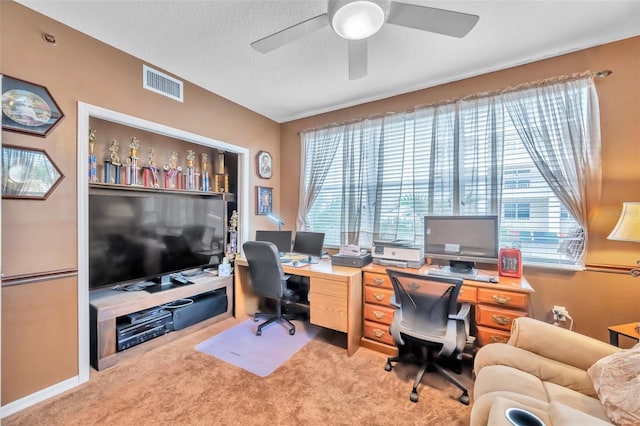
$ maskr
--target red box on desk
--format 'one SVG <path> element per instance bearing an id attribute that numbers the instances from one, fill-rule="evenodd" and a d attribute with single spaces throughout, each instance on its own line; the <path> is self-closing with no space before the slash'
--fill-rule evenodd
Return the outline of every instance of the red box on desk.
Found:
<path id="1" fill-rule="evenodd" d="M 502 276 L 521 278 L 522 276 L 522 260 L 521 251 L 516 248 L 500 248 L 498 262 L 498 267 L 499 275 Z"/>

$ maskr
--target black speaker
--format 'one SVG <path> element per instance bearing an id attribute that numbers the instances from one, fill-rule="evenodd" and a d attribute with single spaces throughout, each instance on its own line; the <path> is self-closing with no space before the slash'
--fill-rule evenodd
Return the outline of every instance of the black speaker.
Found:
<path id="1" fill-rule="evenodd" d="M 173 330 L 179 330 L 199 322 L 226 312 L 228 307 L 228 302 L 226 294 L 223 289 L 211 292 L 205 293 L 191 297 L 187 299 L 182 299 L 173 303 Z M 188 300 L 193 300 L 193 303 L 187 305 Z"/>

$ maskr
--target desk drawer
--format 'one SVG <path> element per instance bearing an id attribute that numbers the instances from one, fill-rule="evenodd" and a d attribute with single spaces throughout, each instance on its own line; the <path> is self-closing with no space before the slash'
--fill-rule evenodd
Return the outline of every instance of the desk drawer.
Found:
<path id="1" fill-rule="evenodd" d="M 379 306 L 380 305 L 365 304 L 364 311 L 364 319 L 388 325 L 391 324 L 395 310 L 394 308 Z"/>
<path id="2" fill-rule="evenodd" d="M 523 316 L 527 316 L 527 313 L 523 311 L 504 309 L 497 307 L 478 304 L 476 307 L 476 322 L 478 326 L 485 326 L 492 327 L 508 331 L 510 331 L 512 322 L 516 318 Z"/>
<path id="3" fill-rule="evenodd" d="M 368 286 L 365 286 L 365 302 L 383 305 L 389 305 L 393 294 L 393 290 L 388 289 L 384 288 L 376 288 Z"/>
<path id="4" fill-rule="evenodd" d="M 313 277 L 310 281 L 310 285 L 309 292 L 314 293 L 322 294 L 339 298 L 344 299 L 346 302 L 347 296 L 347 287 L 346 283 L 342 282 Z"/>
<path id="5" fill-rule="evenodd" d="M 368 272 L 364 272 L 364 284 L 369 286 L 386 288 L 391 289 L 393 288 L 389 277 L 385 274 L 380 274 Z"/>
<path id="6" fill-rule="evenodd" d="M 365 320 L 364 323 L 364 337 L 386 344 L 391 345 L 395 345 L 394 340 L 389 331 L 389 326 L 387 325 Z"/>
<path id="7" fill-rule="evenodd" d="M 482 288 L 478 288 L 478 303 L 482 303 L 526 310 L 528 309 L 528 294 L 515 292 Z"/>
<path id="8" fill-rule="evenodd" d="M 510 337 L 510 332 L 496 329 L 478 326 L 477 329 L 477 335 L 478 345 L 483 346 L 492 343 L 507 343 Z"/>
<path id="9" fill-rule="evenodd" d="M 477 287 L 467 286 L 463 285 L 460 290 L 458 298 L 458 303 L 468 303 L 475 304 L 477 299 Z"/>

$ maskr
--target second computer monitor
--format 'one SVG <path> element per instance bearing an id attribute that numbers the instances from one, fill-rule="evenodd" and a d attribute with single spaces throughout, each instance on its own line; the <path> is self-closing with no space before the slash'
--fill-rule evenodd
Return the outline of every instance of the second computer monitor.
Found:
<path id="1" fill-rule="evenodd" d="M 286 253 L 291 251 L 292 237 L 292 231 L 276 231 L 256 230 L 256 241 L 266 241 L 274 243 L 277 247 L 280 253 Z"/>
<path id="2" fill-rule="evenodd" d="M 295 237 L 293 248 L 293 252 L 304 254 L 315 257 L 321 257 L 323 253 L 323 248 L 325 233 L 297 231 Z"/>

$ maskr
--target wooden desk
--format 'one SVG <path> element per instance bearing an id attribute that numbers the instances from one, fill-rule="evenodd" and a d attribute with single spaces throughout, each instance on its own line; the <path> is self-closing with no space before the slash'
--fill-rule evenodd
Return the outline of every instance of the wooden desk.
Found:
<path id="1" fill-rule="evenodd" d="M 347 352 L 349 356 L 353 355 L 359 347 L 362 335 L 362 274 L 360 269 L 340 266 L 332 266 L 330 262 L 321 261 L 317 264 L 312 264 L 302 267 L 283 265 L 283 269 L 286 274 L 306 277 L 310 279 L 309 299 L 310 307 L 310 323 L 346 333 L 347 337 Z M 258 297 L 252 292 L 247 260 L 243 258 L 236 258 L 235 265 L 234 307 L 237 318 L 243 315 L 251 316 L 258 310 Z"/>
<path id="2" fill-rule="evenodd" d="M 472 304 L 475 308 L 475 319 L 471 334 L 475 336 L 478 346 L 496 342 L 506 342 L 510 335 L 511 323 L 517 317 L 530 315 L 530 294 L 534 291 L 525 278 L 499 277 L 499 283 L 489 283 L 465 280 L 458 297 L 459 302 Z M 392 320 L 394 309 L 390 304 L 393 288 L 386 272 L 387 267 L 371 264 L 363 268 L 364 295 L 363 306 L 364 317 L 362 346 L 392 355 L 397 352 L 394 341 L 389 332 L 389 326 Z M 431 266 L 424 266 L 420 269 L 399 269 L 406 272 L 425 274 Z M 487 274 L 497 275 L 497 271 L 481 271 Z"/>
<path id="3" fill-rule="evenodd" d="M 619 335 L 622 335 L 640 342 L 640 333 L 638 329 L 640 322 L 633 322 L 630 323 L 608 327 L 610 343 L 615 346 L 619 346 Z"/>

